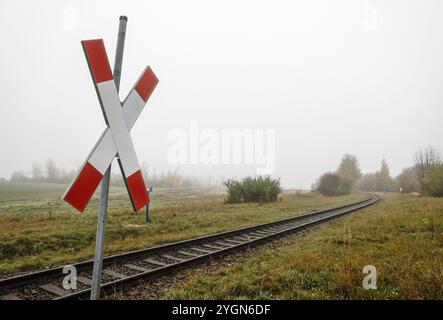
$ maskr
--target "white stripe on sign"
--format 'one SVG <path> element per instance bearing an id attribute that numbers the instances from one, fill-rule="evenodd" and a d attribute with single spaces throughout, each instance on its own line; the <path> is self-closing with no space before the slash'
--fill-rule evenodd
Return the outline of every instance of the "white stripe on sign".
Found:
<path id="1" fill-rule="evenodd" d="M 131 128 L 138 118 L 145 103 L 138 93 L 134 88 L 128 95 L 123 104 L 124 104 L 123 111 L 125 116 L 126 122 L 128 127 Z M 125 107 L 126 105 L 131 106 L 139 106 L 137 107 Z"/>
<path id="2" fill-rule="evenodd" d="M 123 171 L 124 176 L 128 177 L 140 170 L 140 168 L 135 151 L 132 140 L 129 134 L 129 130 L 124 117 L 114 80 L 108 80 L 97 84 L 98 91 L 103 109 L 111 131 L 115 145 L 118 151 L 119 158 Z"/>
<path id="3" fill-rule="evenodd" d="M 104 133 L 104 134 L 98 142 L 93 152 L 90 156 L 88 162 L 96 168 L 100 173 L 104 174 L 111 163 L 117 152 L 113 139 L 111 131 L 107 128 Z"/>

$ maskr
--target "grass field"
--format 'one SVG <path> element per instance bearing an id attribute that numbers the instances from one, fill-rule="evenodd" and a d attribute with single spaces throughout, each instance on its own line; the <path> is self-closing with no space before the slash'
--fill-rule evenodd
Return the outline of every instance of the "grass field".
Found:
<path id="1" fill-rule="evenodd" d="M 443 199 L 390 194 L 384 196 L 384 202 L 341 220 L 333 222 L 305 236 L 295 238 L 275 250 L 263 249 L 250 260 L 227 267 L 221 267 L 201 275 L 191 275 L 185 284 L 166 293 L 165 298 L 186 299 L 443 299 Z M 363 275 L 362 270 L 365 265 L 372 265 L 377 268 L 377 290 L 365 290 L 362 286 Z"/>
<path id="2" fill-rule="evenodd" d="M 0 181 L 0 203 L 13 201 L 22 200 L 51 199 L 60 198 L 64 191 L 65 185 L 50 183 L 34 183 L 16 182 L 12 182 Z"/>
<path id="3" fill-rule="evenodd" d="M 363 195 L 353 195 L 329 198 L 310 193 L 304 194 L 284 193 L 281 201 L 271 204 L 224 204 L 225 192 L 221 188 L 204 189 L 156 189 L 152 196 L 151 209 L 151 224 L 144 224 L 144 214 L 133 214 L 125 188 L 111 188 L 106 244 L 106 254 L 121 252 L 190 238 L 281 218 L 313 210 L 334 206 L 359 199 Z M 95 244 L 96 218 L 98 205 L 96 196 L 83 214 L 79 214 L 60 199 L 66 185 L 26 184 L 22 183 L 0 182 L 0 276 L 26 270 L 32 270 L 92 258 Z"/>

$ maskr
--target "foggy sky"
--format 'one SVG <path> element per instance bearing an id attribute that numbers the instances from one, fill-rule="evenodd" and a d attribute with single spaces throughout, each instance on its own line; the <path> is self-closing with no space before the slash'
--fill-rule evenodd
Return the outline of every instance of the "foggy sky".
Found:
<path id="1" fill-rule="evenodd" d="M 328 0 L 282 1 L 207 1 L 203 0 L 169 1 L 40 1 L 0 0 L 0 101 L 0 136 L 1 156 L 0 177 L 9 178 L 14 170 L 30 170 L 33 163 L 44 164 L 49 157 L 60 166 L 71 169 L 82 163 L 105 126 L 80 42 L 86 39 L 103 38 L 112 64 L 114 57 L 119 15 L 129 16 L 120 92 L 123 99 L 145 66 L 150 65 L 161 81 L 131 132 L 139 159 L 160 170 L 175 169 L 167 162 L 168 132 L 176 128 L 188 130 L 191 121 L 198 121 L 200 127 L 218 130 L 234 128 L 273 129 L 276 134 L 276 165 L 274 175 L 281 176 L 284 186 L 308 188 L 321 173 L 335 169 L 342 155 L 348 153 L 357 155 L 363 172 L 378 170 L 382 156 L 387 159 L 393 176 L 411 164 L 415 150 L 431 144 L 443 151 L 443 62 L 443 36 L 442 1 L 394 0 L 386 1 Z M 255 167 L 250 165 L 194 165 L 179 166 L 183 173 L 224 177 L 255 173 Z"/>

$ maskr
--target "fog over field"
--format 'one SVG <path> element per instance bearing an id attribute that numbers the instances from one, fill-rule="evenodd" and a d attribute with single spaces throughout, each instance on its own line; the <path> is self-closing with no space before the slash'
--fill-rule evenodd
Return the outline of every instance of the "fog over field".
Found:
<path id="1" fill-rule="evenodd" d="M 212 1 L 197 0 L 181 1 L 44 1 L 0 0 L 0 101 L 0 138 L 1 154 L 0 177 L 9 178 L 15 170 L 31 170 L 33 163 L 44 164 L 49 157 L 61 167 L 71 169 L 81 164 L 105 128 L 105 124 L 80 42 L 87 39 L 103 38 L 112 66 L 114 59 L 119 15 L 129 16 L 120 91 L 122 101 L 146 65 L 150 65 L 160 81 L 131 132 L 138 158 L 159 171 L 178 168 L 184 173 L 201 176 L 227 177 L 259 173 L 260 168 L 281 178 L 284 187 L 308 188 L 320 174 L 335 169 L 344 153 L 357 155 L 363 172 L 379 170 L 382 157 L 386 158 L 393 176 L 411 164 L 416 150 L 431 144 L 443 152 L 443 34 L 443 2 L 436 0 L 346 1 L 342 0 Z M 243 137 L 242 155 L 235 154 L 235 144 L 223 143 L 232 134 Z"/>

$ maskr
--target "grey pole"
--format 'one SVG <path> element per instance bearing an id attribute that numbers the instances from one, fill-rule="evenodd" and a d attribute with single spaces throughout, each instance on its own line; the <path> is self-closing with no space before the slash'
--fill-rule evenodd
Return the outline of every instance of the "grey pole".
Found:
<path id="1" fill-rule="evenodd" d="M 102 265 L 104 249 L 107 214 L 107 210 L 109 194 L 109 189 L 111 169 L 111 164 L 107 170 L 102 180 L 99 209 L 99 214 L 97 224 L 96 243 L 95 256 L 93 268 L 93 273 L 91 289 L 91 300 L 98 300 L 100 297 Z M 113 74 L 117 92 L 119 91 L 121 72 L 124 47 L 125 38 L 127 21 L 128 20 L 126 16 L 120 16 L 119 21 L 119 27 L 115 58 Z"/>

